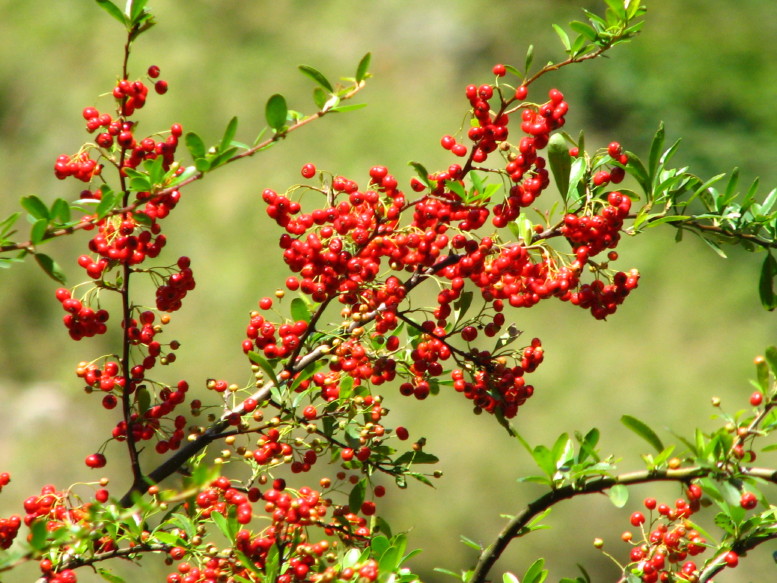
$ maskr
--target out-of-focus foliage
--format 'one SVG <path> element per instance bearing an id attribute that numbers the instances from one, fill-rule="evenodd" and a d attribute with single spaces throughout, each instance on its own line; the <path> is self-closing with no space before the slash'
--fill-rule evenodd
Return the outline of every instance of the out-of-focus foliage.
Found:
<path id="1" fill-rule="evenodd" d="M 211 377 L 243 379 L 248 375 L 239 346 L 245 317 L 256 298 L 280 286 L 280 257 L 266 252 L 279 236 L 265 218 L 259 196 L 265 186 L 282 190 L 298 181 L 298 169 L 305 161 L 363 182 L 371 164 L 386 164 L 400 178 L 409 160 L 422 160 L 429 169 L 447 163 L 438 137 L 459 127 L 465 107 L 463 85 L 491 80 L 490 67 L 497 62 L 520 64 L 528 44 L 535 45 L 537 64 L 562 51 L 550 24 L 580 18 L 579 7 L 598 8 L 599 2 L 525 0 L 419 2 L 369 1 L 287 2 L 188 0 L 157 0 L 153 8 L 163 25 L 147 34 L 134 62 L 159 65 L 171 88 L 167 98 L 153 101 L 145 113 L 149 128 L 177 121 L 214 142 L 231 116 L 239 114 L 242 128 L 262 126 L 266 97 L 281 90 L 299 110 L 311 103 L 310 82 L 298 73 L 297 64 L 311 64 L 329 74 L 350 70 L 360 55 L 372 51 L 374 77 L 363 97 L 370 107 L 302 131 L 268 154 L 190 189 L 171 229 L 206 278 L 174 324 L 187 351 L 176 366 L 195 384 Z M 518 328 L 543 337 L 548 363 L 536 376 L 537 393 L 517 422 L 531 442 L 546 442 L 563 428 L 601 426 L 608 451 L 642 447 L 617 421 L 624 412 L 683 431 L 686 418 L 704 419 L 710 394 L 719 394 L 733 411 L 746 405 L 751 356 L 775 340 L 773 320 L 760 308 L 756 286 L 759 258 L 736 254 L 724 262 L 696 240 L 677 246 L 668 233 L 621 244 L 624 268 L 639 267 L 643 279 L 629 304 L 604 324 L 559 303 L 516 314 Z M 609 58 L 565 69 L 549 81 L 563 90 L 572 108 L 566 130 L 586 129 L 589 142 L 618 140 L 628 149 L 644 153 L 660 120 L 665 121 L 668 138 L 684 137 L 677 159 L 703 177 L 740 166 L 744 182 L 760 175 L 766 191 L 777 184 L 777 111 L 773 107 L 777 91 L 777 12 L 769 0 L 685 2 L 650 2 L 646 28 L 638 40 L 614 51 Z M 110 21 L 91 1 L 0 0 L 0 217 L 16 209 L 20 196 L 33 193 L 48 201 L 78 196 L 53 177 L 53 159 L 79 145 L 80 110 L 112 87 L 121 50 Z M 14 484 L 0 496 L 0 514 L 12 513 L 26 491 L 42 483 L 69 484 L 86 452 L 81 447 L 98 428 L 72 371 L 83 356 L 57 323 L 54 285 L 31 263 L 0 274 L 0 395 L 13 423 L 0 428 L 0 468 L 14 473 Z M 443 396 L 419 405 L 407 401 L 392 415 L 422 427 L 446 474 L 436 490 L 415 488 L 392 510 L 396 527 L 417 525 L 410 535 L 415 545 L 427 549 L 419 558 L 427 575 L 434 565 L 457 569 L 475 560 L 457 540 L 460 533 L 486 544 L 501 527 L 500 513 L 514 513 L 535 492 L 513 481 L 524 471 L 516 445 L 493 423 L 473 417 L 460 400 Z M 617 538 L 625 523 L 604 498 L 560 509 L 551 522 L 573 521 L 578 529 L 554 529 L 516 545 L 502 567 L 521 573 L 536 555 L 555 554 L 553 576 L 572 575 L 575 561 L 585 561 L 595 580 L 605 580 L 613 571 L 588 543 L 596 535 Z M 719 581 L 760 580 L 772 549 L 767 546 Z M 27 441 L 25 455 L 9 460 L 2 442 Z M 49 452 L 47 445 L 72 440 L 72 459 Z M 84 243 L 76 237 L 66 244 L 71 251 Z M 75 278 L 76 265 L 65 265 L 65 271 Z M 52 245 L 51 254 L 67 258 Z"/>

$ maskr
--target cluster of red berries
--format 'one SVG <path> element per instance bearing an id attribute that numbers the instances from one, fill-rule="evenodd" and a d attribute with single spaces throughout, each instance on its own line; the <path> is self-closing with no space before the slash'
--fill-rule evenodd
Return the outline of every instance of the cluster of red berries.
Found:
<path id="1" fill-rule="evenodd" d="M 623 153 L 622 146 L 617 142 L 611 142 L 608 147 L 608 154 L 613 161 L 619 164 L 614 166 L 609 170 L 601 170 L 595 173 L 592 179 L 593 186 L 604 186 L 610 183 L 619 184 L 625 178 L 625 171 L 624 167 L 628 164 L 629 159 L 627 154 Z M 578 152 L 569 152 L 575 157 L 580 153 Z"/>
<path id="2" fill-rule="evenodd" d="M 7 518 L 0 518 L 0 550 L 6 550 L 11 546 L 17 534 L 22 522 L 21 516 L 13 515 Z M 0 475 L 0 492 L 2 488 L 10 483 L 11 479 L 10 473 L 2 472 Z"/>
<path id="3" fill-rule="evenodd" d="M 213 481 L 208 488 L 204 489 L 196 496 L 195 503 L 200 513 L 207 519 L 214 511 L 226 516 L 230 507 L 235 507 L 237 522 L 244 525 L 250 522 L 253 514 L 252 502 L 257 502 L 260 498 L 259 488 L 253 488 L 246 494 L 232 487 L 229 479 L 222 476 Z"/>
<path id="4" fill-rule="evenodd" d="M 7 550 L 12 544 L 18 534 L 19 529 L 22 523 L 21 517 L 17 515 L 13 515 L 7 518 L 0 518 L 0 549 Z"/>
<path id="5" fill-rule="evenodd" d="M 629 273 L 617 272 L 613 277 L 611 284 L 605 284 L 600 280 L 596 280 L 589 284 L 582 285 L 578 291 L 571 293 L 569 300 L 573 305 L 578 305 L 585 309 L 589 309 L 596 319 L 604 319 L 615 312 L 632 290 L 638 286 L 639 272 L 633 268 Z"/>
<path id="6" fill-rule="evenodd" d="M 267 320 L 258 311 L 251 312 L 251 318 L 246 330 L 247 339 L 243 343 L 243 350 L 246 354 L 255 347 L 263 352 L 268 359 L 283 358 L 297 349 L 308 328 L 307 322 L 300 320 L 290 323 L 285 323 L 278 326 Z M 272 305 L 270 298 L 263 298 L 259 305 L 265 309 L 269 309 Z"/>
<path id="7" fill-rule="evenodd" d="M 80 340 L 85 337 L 91 337 L 96 335 L 103 334 L 107 331 L 107 327 L 105 323 L 109 318 L 109 314 L 106 310 L 102 309 L 95 310 L 82 304 L 82 302 L 72 297 L 71 292 L 63 287 L 56 290 L 56 297 L 61 303 L 64 310 L 69 313 L 63 317 L 63 321 L 68 330 L 69 334 L 73 340 Z"/>
<path id="8" fill-rule="evenodd" d="M 580 216 L 570 213 L 565 216 L 561 232 L 573 246 L 577 260 L 583 263 L 589 258 L 593 257 L 605 249 L 615 247 L 620 239 L 620 231 L 631 207 L 631 201 L 629 197 L 617 192 L 609 192 L 607 199 L 608 204 L 597 214 Z"/>
<path id="9" fill-rule="evenodd" d="M 377 563 L 371 560 L 346 568 L 332 566 L 325 556 L 330 549 L 330 543 L 325 540 L 315 543 L 310 542 L 305 530 L 308 526 L 321 525 L 329 511 L 330 501 L 323 498 L 319 492 L 308 487 L 302 487 L 295 493 L 287 490 L 285 480 L 275 479 L 271 488 L 262 493 L 255 486 L 244 493 L 232 487 L 229 479 L 220 476 L 196 496 L 195 503 L 202 516 L 209 517 L 214 511 L 226 515 L 231 507 L 235 508 L 237 522 L 244 525 L 251 521 L 253 510 L 252 504 L 264 500 L 264 510 L 270 515 L 272 523 L 257 535 L 244 528 L 235 535 L 235 546 L 257 569 L 264 569 L 270 549 L 276 545 L 287 549 L 288 555 L 285 559 L 288 566 L 278 578 L 281 583 L 292 583 L 306 581 L 374 581 L 378 574 Z M 167 583 L 214 583 L 229 577 L 250 575 L 249 568 L 239 560 L 210 558 L 199 569 L 186 562 L 179 563 L 177 571 L 167 577 Z M 365 520 L 350 512 L 336 510 L 340 519 L 324 527 L 324 532 L 330 536 L 336 533 L 346 538 L 366 539 L 369 535 Z M 187 555 L 183 547 L 172 547 L 168 553 L 171 560 L 181 560 Z"/>
<path id="10" fill-rule="evenodd" d="M 679 498 L 673 506 L 658 503 L 654 498 L 645 498 L 644 506 L 650 513 L 650 522 L 642 512 L 634 512 L 630 518 L 631 526 L 643 528 L 644 541 L 634 544 L 630 554 L 632 572 L 639 576 L 641 581 L 647 583 L 681 581 L 696 581 L 699 573 L 697 564 L 688 558 L 698 555 L 706 550 L 707 542 L 688 520 L 690 516 L 699 510 L 702 491 L 698 484 L 690 484 L 686 491 L 686 498 Z M 738 556 L 733 551 L 724 556 L 725 563 L 732 568 L 738 564 Z M 629 531 L 623 533 L 622 539 L 627 542 L 632 542 L 633 536 Z M 645 524 L 649 524 L 649 530 L 644 529 Z M 657 513 L 657 517 L 653 518 L 653 512 Z"/>
<path id="11" fill-rule="evenodd" d="M 99 255 L 102 259 L 96 261 L 87 255 L 80 256 L 78 262 L 92 278 L 99 279 L 106 268 L 113 262 L 129 265 L 136 265 L 142 263 L 147 257 L 152 258 L 157 257 L 166 243 L 166 236 L 160 233 L 161 229 L 158 224 L 153 224 L 149 229 L 143 228 L 138 229 L 139 225 L 131 214 L 124 214 L 119 221 L 118 216 L 108 220 L 102 220 L 97 225 L 98 232 L 89 242 L 89 250 Z"/>
<path id="12" fill-rule="evenodd" d="M 195 282 L 188 257 L 182 257 L 177 260 L 177 265 L 180 271 L 173 273 L 166 279 L 164 284 L 159 286 L 156 291 L 156 306 L 158 310 L 168 312 L 174 312 L 181 308 L 183 299 L 187 293 L 195 288 Z"/>
<path id="13" fill-rule="evenodd" d="M 84 182 L 90 182 L 96 176 L 100 175 L 103 166 L 90 158 L 88 152 L 82 152 L 72 157 L 64 154 L 57 157 L 54 168 L 55 174 L 58 179 L 63 180 L 69 177 L 73 177 Z"/>

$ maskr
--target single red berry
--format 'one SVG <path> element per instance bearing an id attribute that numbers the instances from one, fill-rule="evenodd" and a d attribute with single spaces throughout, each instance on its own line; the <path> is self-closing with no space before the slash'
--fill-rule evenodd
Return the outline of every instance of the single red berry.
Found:
<path id="1" fill-rule="evenodd" d="M 516 99 L 521 101 L 525 100 L 528 94 L 528 89 L 526 86 L 522 85 L 516 89 L 515 94 Z"/>
<path id="2" fill-rule="evenodd" d="M 311 405 L 308 405 L 303 411 L 303 416 L 308 420 L 312 420 L 316 418 L 318 414 L 318 413 L 315 406 Z"/>
<path id="3" fill-rule="evenodd" d="M 95 499 L 99 502 L 103 503 L 107 502 L 108 498 L 109 498 L 109 494 L 108 490 L 104 489 L 100 489 L 95 492 Z"/>
<path id="4" fill-rule="evenodd" d="M 656 508 L 657 503 L 656 499 L 652 498 L 646 498 L 644 501 L 644 505 L 648 510 L 652 510 Z"/>
<path id="5" fill-rule="evenodd" d="M 259 307 L 263 310 L 267 310 L 271 308 L 273 303 L 272 299 L 269 297 L 264 297 L 260 299 L 259 303 Z"/>
<path id="6" fill-rule="evenodd" d="M 309 179 L 316 175 L 316 169 L 315 165 L 311 163 L 306 163 L 308 164 L 303 165 L 301 171 L 301 175 L 305 178 Z"/>
<path id="7" fill-rule="evenodd" d="M 160 74 L 160 69 L 157 65 L 153 65 L 148 68 L 147 72 L 148 76 L 154 79 L 158 78 Z"/>
<path id="8" fill-rule="evenodd" d="M 454 137 L 450 135 L 444 135 L 441 139 L 441 145 L 444 149 L 449 150 L 457 143 Z"/>
<path id="9" fill-rule="evenodd" d="M 738 564 L 738 555 L 735 551 L 730 551 L 723 557 L 728 567 L 735 568 Z"/>
<path id="10" fill-rule="evenodd" d="M 375 503 L 371 501 L 365 501 L 361 506 L 361 512 L 366 516 L 370 516 L 374 514 L 376 510 Z"/>
<path id="11" fill-rule="evenodd" d="M 85 120 L 88 120 L 96 118 L 100 115 L 97 109 L 93 107 L 87 107 L 83 109 L 82 114 Z"/>
<path id="12" fill-rule="evenodd" d="M 641 525 L 645 523 L 645 515 L 640 512 L 635 512 L 631 515 L 630 520 L 631 524 L 636 527 Z"/>
<path id="13" fill-rule="evenodd" d="M 755 407 L 757 407 L 761 405 L 763 401 L 763 395 L 761 392 L 757 391 L 750 396 L 750 404 Z"/>
<path id="14" fill-rule="evenodd" d="M 611 142 L 608 147 L 608 153 L 612 158 L 617 159 L 622 154 L 622 149 L 620 143 L 616 142 Z"/>
<path id="15" fill-rule="evenodd" d="M 86 457 L 85 462 L 88 467 L 95 469 L 104 467 L 106 464 L 106 459 L 104 455 L 100 453 L 94 453 Z"/>
<path id="16" fill-rule="evenodd" d="M 397 436 L 400 440 L 407 440 L 409 436 L 409 432 L 408 431 L 405 427 L 401 426 L 396 428 L 395 432 Z"/>
<path id="17" fill-rule="evenodd" d="M 386 491 L 385 487 L 381 485 L 379 485 L 375 487 L 374 492 L 375 496 L 378 497 L 382 497 L 385 495 Z"/>
<path id="18" fill-rule="evenodd" d="M 741 496 L 740 503 L 741 507 L 748 510 L 752 509 L 756 507 L 758 503 L 757 497 L 751 492 L 744 492 Z"/>
<path id="19" fill-rule="evenodd" d="M 492 70 L 493 74 L 499 77 L 503 77 L 506 73 L 506 69 L 505 65 L 501 64 L 498 64 L 494 66 Z"/>
<path id="20" fill-rule="evenodd" d="M 155 83 L 154 87 L 157 94 L 162 95 L 168 92 L 168 84 L 165 80 L 160 80 Z"/>

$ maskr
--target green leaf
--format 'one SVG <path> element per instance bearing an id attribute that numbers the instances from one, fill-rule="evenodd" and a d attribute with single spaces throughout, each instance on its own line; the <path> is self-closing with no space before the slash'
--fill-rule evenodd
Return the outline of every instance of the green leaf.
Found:
<path id="1" fill-rule="evenodd" d="M 568 205 L 573 205 L 577 203 L 580 197 L 578 191 L 578 187 L 586 172 L 586 160 L 582 157 L 578 157 L 572 162 L 572 166 L 570 174 L 569 185 L 567 193 L 564 198 Z"/>
<path id="2" fill-rule="evenodd" d="M 147 0 L 131 0 L 131 4 L 130 15 L 131 22 L 136 23 L 143 11 L 147 3 Z"/>
<path id="3" fill-rule="evenodd" d="M 30 233 L 31 242 L 35 245 L 39 244 L 44 240 L 48 227 L 49 223 L 48 219 L 42 218 L 34 222 Z"/>
<path id="4" fill-rule="evenodd" d="M 206 147 L 201 137 L 193 132 L 187 132 L 184 139 L 186 146 L 194 160 L 205 157 L 206 152 Z"/>
<path id="5" fill-rule="evenodd" d="M 562 198 L 566 199 L 569 190 L 570 174 L 572 163 L 572 159 L 569 153 L 569 148 L 566 140 L 563 134 L 559 133 L 555 133 L 550 138 L 547 149 L 550 166 L 556 185 Z"/>
<path id="6" fill-rule="evenodd" d="M 224 515 L 218 512 L 213 512 L 211 515 L 212 520 L 226 539 L 230 541 L 234 540 L 236 532 L 232 521 L 228 520 Z"/>
<path id="7" fill-rule="evenodd" d="M 355 78 L 357 83 L 361 83 L 364 80 L 369 76 L 368 70 L 370 65 L 371 59 L 371 53 L 367 52 L 362 58 L 359 63 L 357 67 L 356 74 Z"/>
<path id="8" fill-rule="evenodd" d="M 720 246 L 716 242 L 705 236 L 699 233 L 696 234 L 719 256 L 724 259 L 728 258 L 726 254 Z"/>
<path id="9" fill-rule="evenodd" d="M 624 0 L 606 0 L 608 6 L 615 14 L 620 20 L 625 20 L 627 15 L 626 10 L 624 4 Z"/>
<path id="10" fill-rule="evenodd" d="M 34 257 L 39 265 L 49 277 L 62 284 L 66 284 L 66 279 L 64 273 L 56 262 L 48 255 L 41 253 L 35 253 Z"/>
<path id="11" fill-rule="evenodd" d="M 556 472 L 556 465 L 551 450 L 543 445 L 537 445 L 531 452 L 532 457 L 537 465 L 548 477 L 552 479 Z"/>
<path id="12" fill-rule="evenodd" d="M 774 281 L 777 274 L 777 261 L 769 251 L 767 254 L 762 265 L 759 283 L 759 294 L 762 305 L 767 311 L 773 311 L 777 306 L 777 296 L 774 289 Z"/>
<path id="13" fill-rule="evenodd" d="M 302 298 L 294 298 L 291 303 L 290 310 L 292 318 L 296 321 L 310 322 L 311 314 L 307 304 Z"/>
<path id="14" fill-rule="evenodd" d="M 608 494 L 609 498 L 613 505 L 617 508 L 623 508 L 628 501 L 629 495 L 628 489 L 625 485 L 621 484 L 616 484 L 609 489 Z"/>
<path id="15" fill-rule="evenodd" d="M 21 212 L 15 212 L 9 216 L 0 223 L 0 237 L 2 237 L 9 233 L 15 223 L 21 215 Z"/>
<path id="16" fill-rule="evenodd" d="M 567 33 L 557 24 L 552 24 L 553 28 L 560 39 L 566 51 L 569 52 L 571 47 L 569 38 Z"/>
<path id="17" fill-rule="evenodd" d="M 20 202 L 22 207 L 35 219 L 47 219 L 51 218 L 47 207 L 40 198 L 34 195 L 31 195 L 22 197 Z"/>
<path id="18" fill-rule="evenodd" d="M 542 583 L 546 578 L 548 574 L 548 571 L 544 570 L 544 559 L 540 558 L 535 561 L 527 570 L 521 583 Z"/>
<path id="19" fill-rule="evenodd" d="M 407 451 L 394 461 L 396 465 L 408 466 L 412 464 L 433 464 L 438 462 L 440 460 L 435 455 L 421 451 Z"/>
<path id="20" fill-rule="evenodd" d="M 136 402 L 138 405 L 139 412 L 141 415 L 147 411 L 150 407 L 151 403 L 151 399 L 149 390 L 144 385 L 140 385 L 136 392 Z"/>
<path id="21" fill-rule="evenodd" d="M 525 61 L 525 72 L 527 75 L 529 71 L 533 62 L 534 54 L 534 45 L 530 44 L 527 50 Z"/>
<path id="22" fill-rule="evenodd" d="M 655 179 L 658 166 L 658 162 L 662 151 L 665 138 L 665 132 L 663 122 L 661 122 L 652 142 L 650 151 L 648 169 L 651 182 Z"/>
<path id="23" fill-rule="evenodd" d="M 265 110 L 265 114 L 268 125 L 277 132 L 280 132 L 284 127 L 287 120 L 288 110 L 286 101 L 282 94 L 273 94 L 268 100 Z"/>
<path id="24" fill-rule="evenodd" d="M 107 570 L 102 568 L 98 568 L 97 571 L 101 577 L 110 583 L 126 583 L 125 579 L 114 574 Z"/>
<path id="25" fill-rule="evenodd" d="M 482 551 L 483 549 L 482 545 L 463 535 L 460 535 L 460 539 L 465 545 L 478 551 Z"/>
<path id="26" fill-rule="evenodd" d="M 330 93 L 334 93 L 333 87 L 326 77 L 322 73 L 316 69 L 312 67 L 305 65 L 300 65 L 298 68 L 302 73 L 310 78 L 320 85 Z"/>
<path id="27" fill-rule="evenodd" d="M 99 6 L 103 8 L 110 15 L 125 26 L 127 26 L 128 22 L 126 17 L 122 11 L 114 4 L 109 0 L 96 0 Z"/>
<path id="28" fill-rule="evenodd" d="M 459 181 L 451 180 L 446 180 L 445 183 L 446 188 L 456 194 L 464 200 L 467 200 L 467 194 L 463 186 Z"/>
<path id="29" fill-rule="evenodd" d="M 61 198 L 57 198 L 52 205 L 50 213 L 51 218 L 55 219 L 60 224 L 69 222 L 71 218 L 70 206 L 68 202 Z"/>
<path id="30" fill-rule="evenodd" d="M 367 106 L 367 103 L 353 103 L 351 104 L 344 104 L 335 106 L 328 110 L 331 112 L 336 112 L 343 113 L 356 110 L 361 109 Z"/>
<path id="31" fill-rule="evenodd" d="M 46 523 L 47 520 L 39 519 L 32 522 L 30 526 L 31 534 L 29 545 L 36 550 L 43 550 L 48 534 Z"/>
<path id="32" fill-rule="evenodd" d="M 777 347 L 771 346 L 766 349 L 765 353 L 765 357 L 773 374 L 777 376 Z"/>
<path id="33" fill-rule="evenodd" d="M 223 151 L 227 150 L 232 143 L 235 136 L 238 125 L 238 119 L 236 116 L 231 119 L 226 128 L 220 144 L 219 150 Z"/>
<path id="34" fill-rule="evenodd" d="M 260 366 L 273 382 L 276 387 L 279 385 L 278 380 L 274 369 L 266 359 L 262 355 L 257 352 L 253 351 L 249 351 L 248 356 L 251 362 Z"/>
<path id="35" fill-rule="evenodd" d="M 429 187 L 432 187 L 431 183 L 429 179 L 429 173 L 425 167 L 421 163 L 412 161 L 407 164 L 412 166 L 416 172 L 420 180 Z"/>
<path id="36" fill-rule="evenodd" d="M 664 450 L 664 446 L 655 432 L 643 422 L 633 416 L 623 415 L 621 418 L 622 423 L 628 428 L 644 439 L 660 453 Z"/>
<path id="37" fill-rule="evenodd" d="M 367 478 L 362 478 L 352 489 L 349 495 L 349 500 L 348 505 L 352 513 L 359 513 L 365 498 L 367 482 Z"/>
<path id="38" fill-rule="evenodd" d="M 590 41 L 596 40 L 598 36 L 595 30 L 589 25 L 579 21 L 571 21 L 570 24 L 570 28 Z"/>

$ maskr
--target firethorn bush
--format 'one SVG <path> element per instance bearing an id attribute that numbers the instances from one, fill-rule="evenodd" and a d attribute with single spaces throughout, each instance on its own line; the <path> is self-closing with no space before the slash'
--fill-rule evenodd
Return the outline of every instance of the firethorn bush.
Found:
<path id="1" fill-rule="evenodd" d="M 557 300 L 583 310 L 594 320 L 611 319 L 640 286 L 640 271 L 618 247 L 622 240 L 668 229 L 697 236 L 719 253 L 732 246 L 764 256 L 758 286 L 763 308 L 775 310 L 777 189 L 761 196 L 756 184 L 741 190 L 736 172 L 704 178 L 671 164 L 679 144 L 668 145 L 661 125 L 645 155 L 630 151 L 630 136 L 613 136 L 605 147 L 588 148 L 583 130 L 568 127 L 567 114 L 577 106 L 560 87 L 538 89 L 560 69 L 597 59 L 640 33 L 646 8 L 638 1 L 607 0 L 605 11 L 556 29 L 562 44 L 559 59 L 537 67 L 531 47 L 521 65 L 497 64 L 460 92 L 464 124 L 427 142 L 447 155 L 447 167 L 433 168 L 412 160 L 409 171 L 377 164 L 352 177 L 307 161 L 299 167 L 299 180 L 282 191 L 259 185 L 263 228 L 275 232 L 276 246 L 261 253 L 279 255 L 288 271 L 273 295 L 259 295 L 234 350 L 243 356 L 250 381 L 211 377 L 198 388 L 174 365 L 183 346 L 174 338 L 176 318 L 207 273 L 198 272 L 196 258 L 169 253 L 166 229 L 180 205 L 190 204 L 187 187 L 291 139 L 317 120 L 361 108 L 357 100 L 370 78 L 371 55 L 362 56 L 353 75 L 335 83 L 308 64 L 298 67 L 314 86 L 310 113 L 290 109 L 286 97 L 275 93 L 264 102 L 265 125 L 246 142 L 236 116 L 212 145 L 174 119 L 161 128 L 146 128 L 142 118 L 147 101 L 166 98 L 170 87 L 160 64 L 136 62 L 131 49 L 156 22 L 144 0 L 130 0 L 123 10 L 109 0 L 96 0 L 125 35 L 122 61 L 98 100 L 75 113 L 88 134 L 82 144 L 52 156 L 53 174 L 67 186 L 69 195 L 48 202 L 32 194 L 21 199 L 22 210 L 0 222 L 0 260 L 6 268 L 31 257 L 57 284 L 50 296 L 62 308 L 63 342 L 76 341 L 84 351 L 73 381 L 100 404 L 112 427 L 101 444 L 81 444 L 85 479 L 74 484 L 47 484 L 18 496 L 17 512 L 0 518 L 0 571 L 10 580 L 23 565 L 36 563 L 40 582 L 72 583 L 94 572 L 111 583 L 124 580 L 114 571 L 116 563 L 163 561 L 167 583 L 415 581 L 413 535 L 394 529 L 381 514 L 383 503 L 413 482 L 431 486 L 442 474 L 423 436 L 392 419 L 409 399 L 433 408 L 438 393 L 460 394 L 460 404 L 502 426 L 519 451 L 525 450 L 537 471 L 521 480 L 537 484 L 542 493 L 522 505 L 490 543 L 472 545 L 471 569 L 438 572 L 471 583 L 495 580 L 495 563 L 511 544 L 541 528 L 555 504 L 603 492 L 624 514 L 621 541 L 592 541 L 611 560 L 613 581 L 710 581 L 777 536 L 776 507 L 769 502 L 777 470 L 759 464 L 777 424 L 777 347 L 756 358 L 752 394 L 732 413 L 714 396 L 716 428 L 701 429 L 688 411 L 687 427 L 668 444 L 638 416 L 624 414 L 621 421 L 651 448 L 636 459 L 642 469 L 621 471 L 615 456 L 602 452 L 599 429 L 561 434 L 551 445 L 532 444 L 517 430 L 537 391 L 551 390 L 532 380 L 537 367 L 548 366 L 541 333 L 526 337 L 516 323 L 523 309 Z M 63 238 L 77 239 L 81 252 L 68 260 L 80 283 L 72 283 L 47 249 Z M 541 582 L 548 576 L 544 558 L 509 567 L 502 581 Z M 630 489 L 674 483 L 675 497 L 629 500 Z M 1 472 L 2 496 L 15 496 L 13 475 Z M 91 338 L 104 336 L 112 349 L 96 355 Z M 584 567 L 566 582 L 590 581 Z M 30 230 L 18 225 L 24 214 Z"/>

